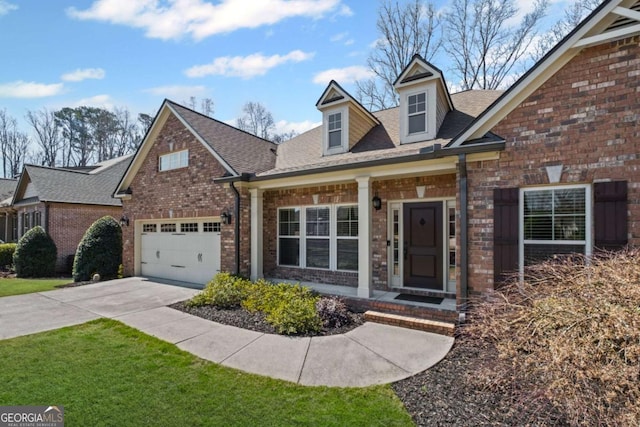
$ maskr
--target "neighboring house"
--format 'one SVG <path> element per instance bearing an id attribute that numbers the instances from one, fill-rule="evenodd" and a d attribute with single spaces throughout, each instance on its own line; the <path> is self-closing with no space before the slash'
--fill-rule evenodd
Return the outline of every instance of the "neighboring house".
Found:
<path id="1" fill-rule="evenodd" d="M 17 226 L 16 224 L 17 218 L 11 206 L 11 202 L 14 194 L 17 183 L 16 179 L 0 179 L 0 240 L 3 242 L 10 242 L 14 241 L 15 231 Z"/>
<path id="2" fill-rule="evenodd" d="M 355 287 L 357 296 L 367 299 L 377 290 L 445 297 L 452 303 L 447 307 L 463 309 L 469 295 L 480 295 L 493 289 L 506 272 L 517 272 L 530 262 L 570 251 L 590 255 L 598 248 L 613 249 L 640 242 L 640 102 L 640 1 L 607 0 L 506 92 L 473 90 L 449 95 L 441 70 L 416 55 L 394 82 L 400 99 L 399 107 L 377 112 L 369 112 L 336 82 L 331 82 L 315 105 L 322 114 L 322 126 L 276 146 L 166 100 L 115 194 L 123 200 L 124 213 L 135 225 L 125 230 L 124 260 L 126 273 L 203 283 L 219 269 L 251 276 Z"/>
<path id="3" fill-rule="evenodd" d="M 17 241 L 26 231 L 36 226 L 42 226 L 57 245 L 58 257 L 56 269 L 61 272 L 69 270 L 69 257 L 75 253 L 78 244 L 86 231 L 93 222 L 102 216 L 109 215 L 119 220 L 123 214 L 120 199 L 113 199 L 111 191 L 117 184 L 127 168 L 131 159 L 130 155 L 99 163 L 93 166 L 81 168 L 53 168 L 30 165 L 25 165 L 16 186 L 11 202 L 4 210 L 11 209 L 11 223 L 13 228 L 8 240 Z"/>

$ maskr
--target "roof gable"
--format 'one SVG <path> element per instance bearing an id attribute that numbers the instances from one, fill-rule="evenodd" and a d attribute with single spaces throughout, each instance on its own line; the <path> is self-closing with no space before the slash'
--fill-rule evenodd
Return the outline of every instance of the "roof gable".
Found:
<path id="1" fill-rule="evenodd" d="M 229 125 L 165 99 L 151 126 L 135 154 L 134 158 L 116 189 L 116 196 L 124 194 L 138 171 L 159 134 L 171 115 L 177 118 L 181 123 L 211 154 L 223 167 L 228 175 L 238 176 L 244 173 L 254 173 L 269 169 L 275 164 L 275 155 L 272 150 L 275 144 Z"/>
<path id="2" fill-rule="evenodd" d="M 321 111 L 327 108 L 336 106 L 345 103 L 349 103 L 352 105 L 373 124 L 379 124 L 379 122 L 375 115 L 368 110 L 359 102 L 353 97 L 334 80 L 332 80 L 328 85 L 319 99 L 316 104 L 316 107 Z"/>
<path id="3" fill-rule="evenodd" d="M 422 58 L 419 54 L 415 54 L 409 63 L 405 67 L 393 84 L 394 87 L 397 91 L 416 84 L 437 80 L 439 84 L 440 90 L 445 93 L 446 101 L 450 110 L 454 109 L 453 103 L 442 73 L 441 70 Z"/>
<path id="4" fill-rule="evenodd" d="M 640 33 L 640 0 L 606 0 L 598 7 L 515 83 L 500 97 L 471 123 L 456 137 L 446 146 L 455 147 L 483 138 L 501 120 L 511 112 L 553 75 L 585 48 L 591 46 L 616 40 Z"/>

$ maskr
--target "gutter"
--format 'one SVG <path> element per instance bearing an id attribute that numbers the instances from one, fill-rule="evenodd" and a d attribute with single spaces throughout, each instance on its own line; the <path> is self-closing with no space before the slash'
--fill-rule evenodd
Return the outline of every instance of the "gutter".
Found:
<path id="1" fill-rule="evenodd" d="M 460 254 L 459 258 L 460 272 L 460 302 L 458 306 L 459 316 L 459 321 L 462 323 L 465 319 L 465 313 L 467 309 L 468 291 L 468 190 L 467 173 L 466 154 L 462 152 L 459 156 L 459 180 L 460 208 Z"/>
<path id="2" fill-rule="evenodd" d="M 463 154 L 472 154 L 489 152 L 494 151 L 501 151 L 505 149 L 505 140 L 498 140 L 500 141 L 490 142 L 468 146 L 446 148 L 439 148 L 439 145 L 424 148 L 418 154 L 400 157 L 384 157 L 374 160 L 357 163 L 348 163 L 324 167 L 310 168 L 303 169 L 275 174 L 258 176 L 245 173 L 238 175 L 214 179 L 214 183 L 239 182 L 255 182 L 294 177 L 310 175 L 329 172 L 351 170 L 362 168 L 407 163 L 424 160 L 440 159 Z"/>
<path id="3" fill-rule="evenodd" d="M 235 226 L 234 235 L 235 259 L 235 274 L 238 275 L 240 274 L 240 216 L 240 195 L 237 189 L 234 184 L 236 182 L 231 180 L 230 185 L 235 194 L 235 219 L 234 228 Z"/>

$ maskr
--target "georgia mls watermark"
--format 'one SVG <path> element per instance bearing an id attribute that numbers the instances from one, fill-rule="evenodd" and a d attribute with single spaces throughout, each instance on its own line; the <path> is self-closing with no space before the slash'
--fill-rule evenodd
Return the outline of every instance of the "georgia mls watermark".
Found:
<path id="1" fill-rule="evenodd" d="M 63 406 L 0 406 L 0 427 L 64 427 L 64 410 Z"/>

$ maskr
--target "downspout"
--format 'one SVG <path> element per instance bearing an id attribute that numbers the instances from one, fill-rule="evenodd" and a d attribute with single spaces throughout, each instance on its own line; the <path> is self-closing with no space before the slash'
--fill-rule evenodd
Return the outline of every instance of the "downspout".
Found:
<path id="1" fill-rule="evenodd" d="M 234 233 L 235 259 L 235 274 L 240 275 L 240 211 L 240 194 L 234 184 L 234 181 L 230 181 L 230 186 L 235 194 L 235 229 Z"/>
<path id="2" fill-rule="evenodd" d="M 460 276 L 460 301 L 459 308 L 460 312 L 459 319 L 462 323 L 465 318 L 465 313 L 467 308 L 468 290 L 468 200 L 468 192 L 466 154 L 462 152 L 459 156 L 459 160 L 458 164 L 459 168 L 460 190 Z"/>

